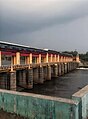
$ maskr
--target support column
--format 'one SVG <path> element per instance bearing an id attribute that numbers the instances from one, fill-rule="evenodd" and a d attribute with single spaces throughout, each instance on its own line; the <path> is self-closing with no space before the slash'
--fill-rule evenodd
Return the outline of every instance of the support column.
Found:
<path id="1" fill-rule="evenodd" d="M 31 67 L 29 70 L 28 68 L 27 75 L 27 88 L 30 88 L 28 89 L 33 88 L 33 69 Z"/>
<path id="2" fill-rule="evenodd" d="M 67 74 L 69 71 L 69 61 L 67 64 Z"/>
<path id="3" fill-rule="evenodd" d="M 78 63 L 76 61 L 74 64 L 74 68 L 75 70 L 78 66 L 77 67 Z"/>
<path id="4" fill-rule="evenodd" d="M 61 61 L 59 59 L 59 54 L 57 57 L 57 62 Z"/>
<path id="5" fill-rule="evenodd" d="M 0 72 L 0 88 L 3 89 L 9 89 L 8 86 L 8 76 L 7 72 Z"/>
<path id="6" fill-rule="evenodd" d="M 43 67 L 40 66 L 38 69 L 39 71 L 39 83 L 43 83 L 44 81 L 44 76 L 43 71 Z"/>
<path id="7" fill-rule="evenodd" d="M 53 72 L 52 77 L 58 77 L 58 65 L 56 63 L 53 67 Z"/>
<path id="8" fill-rule="evenodd" d="M 48 65 L 47 68 L 47 75 L 46 80 L 51 80 L 51 66 Z"/>
<path id="9" fill-rule="evenodd" d="M 13 65 L 16 65 L 16 56 L 13 56 Z"/>
<path id="10" fill-rule="evenodd" d="M 27 76 L 27 70 L 22 70 L 22 87 L 27 88 L 27 80 L 26 82 Z"/>
<path id="11" fill-rule="evenodd" d="M 48 52 L 46 55 L 46 61 L 44 62 L 48 63 Z"/>
<path id="12" fill-rule="evenodd" d="M 61 63 L 61 75 L 65 74 L 64 73 L 64 63 Z"/>
<path id="13" fill-rule="evenodd" d="M 73 62 L 70 63 L 71 67 L 71 72 L 73 69 Z"/>
<path id="14" fill-rule="evenodd" d="M 74 61 L 74 69 L 76 69 L 76 63 Z"/>
<path id="15" fill-rule="evenodd" d="M 61 56 L 61 62 L 63 62 L 63 56 Z"/>
<path id="16" fill-rule="evenodd" d="M 43 69 L 44 81 L 47 80 L 47 66 L 44 66 Z"/>
<path id="17" fill-rule="evenodd" d="M 38 63 L 41 63 L 41 54 L 39 54 Z"/>
<path id="18" fill-rule="evenodd" d="M 74 62 L 72 62 L 72 70 L 74 70 Z"/>
<path id="19" fill-rule="evenodd" d="M 61 76 L 61 63 L 59 63 L 58 68 L 58 75 Z"/>
<path id="20" fill-rule="evenodd" d="M 75 62 L 75 69 L 79 67 L 79 63 L 77 62 Z"/>
<path id="21" fill-rule="evenodd" d="M 20 65 L 20 52 L 17 52 L 16 55 L 16 64 L 19 65 Z"/>
<path id="22" fill-rule="evenodd" d="M 2 63 L 2 62 L 1 59 L 2 61 L 1 54 L 1 50 L 0 52 L 0 67 Z"/>
<path id="23" fill-rule="evenodd" d="M 33 69 L 33 73 L 34 83 L 43 83 L 44 81 L 44 80 L 43 67 L 39 66 L 41 67 L 38 67 Z"/>
<path id="24" fill-rule="evenodd" d="M 54 57 L 54 62 L 56 62 L 56 53 Z"/>
<path id="25" fill-rule="evenodd" d="M 74 70 L 75 69 L 74 62 L 72 62 L 72 70 Z"/>
<path id="26" fill-rule="evenodd" d="M 69 71 L 71 71 L 71 62 L 69 62 Z"/>
<path id="27" fill-rule="evenodd" d="M 50 62 L 54 61 L 52 60 L 53 56 L 52 54 L 51 54 L 50 58 Z"/>
<path id="28" fill-rule="evenodd" d="M 71 61 L 71 72 L 73 69 L 73 63 Z"/>
<path id="29" fill-rule="evenodd" d="M 17 85 L 20 86 L 22 85 L 22 74 L 21 70 L 17 70 Z"/>
<path id="30" fill-rule="evenodd" d="M 67 63 L 64 63 L 64 73 L 67 73 Z"/>
<path id="31" fill-rule="evenodd" d="M 31 52 L 29 58 L 30 56 L 30 64 L 32 64 L 32 54 Z"/>
<path id="32" fill-rule="evenodd" d="M 39 82 L 38 70 L 38 68 L 33 68 L 33 79 L 34 83 L 39 83 L 38 80 Z"/>
<path id="33" fill-rule="evenodd" d="M 27 64 L 27 56 L 25 56 L 25 64 Z"/>
<path id="34" fill-rule="evenodd" d="M 12 71 L 14 72 L 9 72 L 10 85 L 10 90 L 12 90 L 16 91 L 17 88 L 16 83 L 16 71 Z"/>
<path id="35" fill-rule="evenodd" d="M 63 62 L 65 62 L 65 57 L 63 55 Z"/>
<path id="36" fill-rule="evenodd" d="M 25 88 L 27 87 L 27 80 L 26 82 L 27 75 L 26 77 L 27 71 L 25 70 L 18 70 L 17 73 L 17 85 Z"/>
<path id="37" fill-rule="evenodd" d="M 74 62 L 74 69 L 76 69 L 76 62 Z"/>
<path id="38" fill-rule="evenodd" d="M 30 62 L 30 55 L 26 57 L 26 63 L 29 64 Z"/>
<path id="39" fill-rule="evenodd" d="M 14 65 L 14 58 L 15 57 L 11 56 L 11 66 Z"/>

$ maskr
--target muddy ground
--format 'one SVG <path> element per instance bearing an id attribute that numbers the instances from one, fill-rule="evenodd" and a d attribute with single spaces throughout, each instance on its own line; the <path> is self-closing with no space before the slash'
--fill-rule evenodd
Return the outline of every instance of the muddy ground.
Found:
<path id="1" fill-rule="evenodd" d="M 2 110 L 0 110 L 0 119 L 27 119 L 29 118 L 21 117 L 19 114 L 18 116 L 15 114 L 8 113 Z"/>

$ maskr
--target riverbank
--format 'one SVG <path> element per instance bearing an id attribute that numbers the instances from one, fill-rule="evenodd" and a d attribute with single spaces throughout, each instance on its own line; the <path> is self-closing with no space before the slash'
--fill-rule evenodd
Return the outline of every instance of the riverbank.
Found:
<path id="1" fill-rule="evenodd" d="M 79 63 L 79 68 L 88 68 L 88 62 L 84 61 L 83 61 Z"/>
<path id="2" fill-rule="evenodd" d="M 5 111 L 1 110 L 0 111 L 0 119 L 28 119 L 28 118 L 17 115 L 13 113 L 9 113 Z"/>

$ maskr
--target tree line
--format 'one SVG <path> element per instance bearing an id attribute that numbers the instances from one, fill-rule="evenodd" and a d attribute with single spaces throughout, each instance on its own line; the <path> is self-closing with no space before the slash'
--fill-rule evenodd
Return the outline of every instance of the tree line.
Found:
<path id="1" fill-rule="evenodd" d="M 87 52 L 83 54 L 79 54 L 79 57 L 81 61 L 87 61 L 88 63 L 88 52 Z M 77 56 L 78 52 L 76 51 L 70 51 L 72 52 L 68 51 L 64 51 L 63 53 L 73 54 L 71 55 L 76 56 Z"/>
<path id="2" fill-rule="evenodd" d="M 88 52 L 84 53 L 86 54 L 79 54 L 80 59 L 83 61 L 88 61 Z"/>

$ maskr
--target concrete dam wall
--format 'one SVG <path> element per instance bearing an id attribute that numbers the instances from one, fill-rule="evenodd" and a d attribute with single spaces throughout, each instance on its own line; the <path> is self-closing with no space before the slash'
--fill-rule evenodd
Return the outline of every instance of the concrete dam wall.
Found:
<path id="1" fill-rule="evenodd" d="M 26 117 L 30 119 L 87 119 L 88 117 L 88 85 L 76 93 L 72 96 L 72 99 L 59 98 L 48 96 L 39 95 L 35 94 L 25 93 L 16 92 L 14 91 L 0 90 L 0 109 L 2 109 L 7 112 L 14 113 L 18 115 L 20 115 Z"/>

